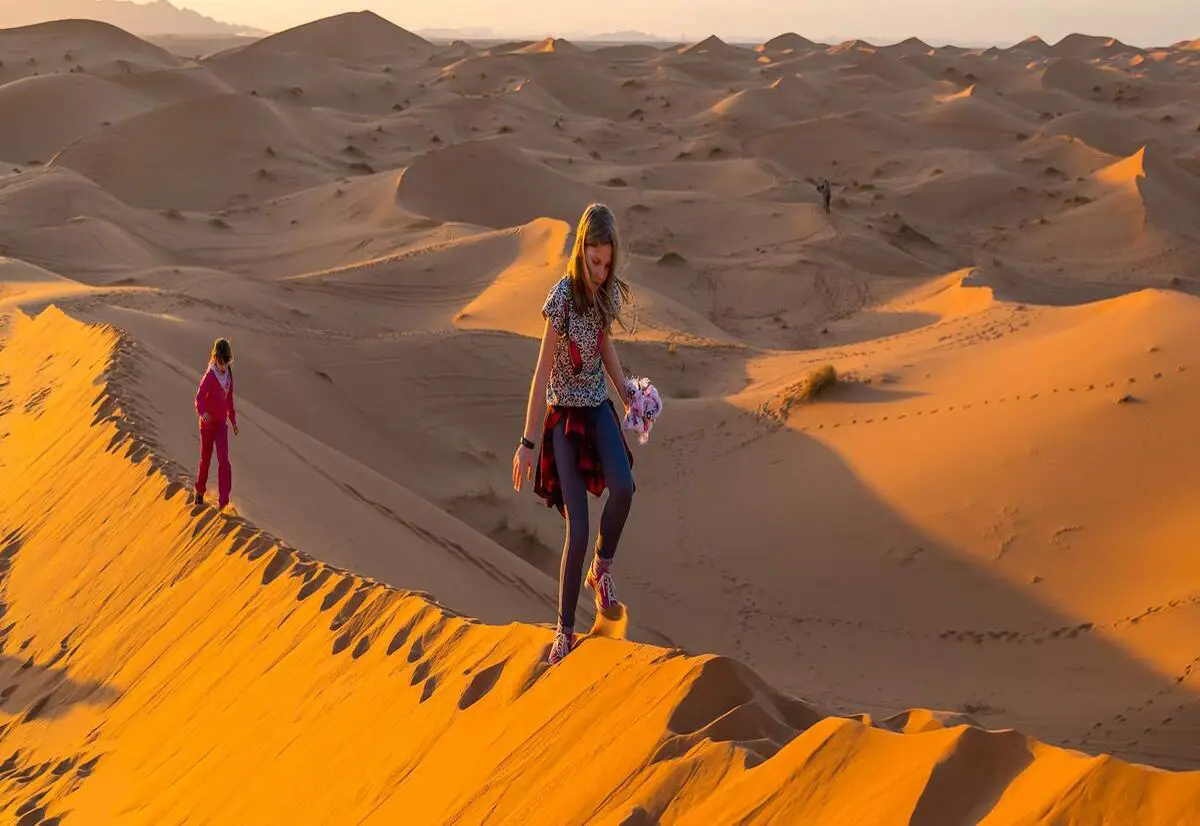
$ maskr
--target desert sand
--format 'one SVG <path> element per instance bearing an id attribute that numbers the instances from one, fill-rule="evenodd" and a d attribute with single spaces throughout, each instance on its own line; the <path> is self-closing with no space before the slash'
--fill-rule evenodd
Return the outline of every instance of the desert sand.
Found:
<path id="1" fill-rule="evenodd" d="M 919 42 L 819 44 L 788 33 L 752 49 L 727 43 L 585 47 L 558 39 L 493 46 L 430 43 L 372 14 L 356 12 L 257 40 L 146 42 L 102 23 L 69 20 L 0 32 L 0 769 L 0 810 L 21 823 L 576 823 L 1185 824 L 1200 820 L 1200 443 L 1193 436 L 1200 399 L 1200 52 L 1195 42 L 1145 49 L 1090 35 L 976 51 Z M 590 636 L 561 664 L 547 669 L 563 521 L 532 495 L 507 485 L 549 288 L 560 277 L 576 219 L 593 199 L 613 206 L 626 234 L 635 304 L 617 338 L 626 369 L 655 379 L 667 406 L 648 446 L 634 446 L 638 491 L 614 573 L 629 614 L 627 640 Z M 198 440 L 191 402 L 213 338 L 233 341 L 242 434 L 233 444 L 233 513 L 189 504 Z M 839 382 L 810 399 L 807 377 L 830 365 Z M 828 215 L 815 184 L 828 178 L 834 191 Z"/>

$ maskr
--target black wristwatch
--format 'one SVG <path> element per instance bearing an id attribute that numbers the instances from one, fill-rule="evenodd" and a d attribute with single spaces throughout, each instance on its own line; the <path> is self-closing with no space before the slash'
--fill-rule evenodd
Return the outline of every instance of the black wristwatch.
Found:
<path id="1" fill-rule="evenodd" d="M 533 442 L 523 436 L 522 435 L 521 441 L 521 445 L 531 450 L 535 448 L 535 446 Z"/>

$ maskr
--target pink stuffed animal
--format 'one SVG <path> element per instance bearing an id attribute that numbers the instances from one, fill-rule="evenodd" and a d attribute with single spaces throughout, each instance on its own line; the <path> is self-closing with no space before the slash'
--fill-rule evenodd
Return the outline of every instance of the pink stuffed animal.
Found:
<path id="1" fill-rule="evenodd" d="M 651 428 L 662 410 L 662 401 L 658 392 L 649 379 L 644 378 L 627 378 L 626 385 L 631 401 L 630 407 L 623 424 L 624 428 L 637 433 L 639 443 L 644 445 L 649 441 Z"/>

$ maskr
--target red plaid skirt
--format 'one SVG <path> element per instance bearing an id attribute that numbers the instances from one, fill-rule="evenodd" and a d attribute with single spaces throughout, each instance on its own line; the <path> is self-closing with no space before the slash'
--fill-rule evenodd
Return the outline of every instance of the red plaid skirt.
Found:
<path id="1" fill-rule="evenodd" d="M 584 479 L 587 491 L 598 498 L 606 488 L 604 475 L 596 445 L 594 418 L 590 408 L 581 408 L 550 406 L 547 410 L 543 430 L 539 460 L 535 470 L 534 490 L 546 503 L 548 507 L 554 507 L 565 517 L 565 506 L 556 464 L 553 443 L 553 431 L 560 422 L 565 422 L 564 432 L 575 448 L 581 473 Z M 608 400 L 605 404 L 616 419 L 620 431 L 620 419 L 612 402 Z M 633 468 L 633 456 L 621 432 L 626 454 Z"/>

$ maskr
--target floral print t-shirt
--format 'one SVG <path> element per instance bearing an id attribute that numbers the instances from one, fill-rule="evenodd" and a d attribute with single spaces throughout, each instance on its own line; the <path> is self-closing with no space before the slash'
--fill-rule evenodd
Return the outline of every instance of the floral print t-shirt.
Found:
<path id="1" fill-rule="evenodd" d="M 582 314 L 575 308 L 570 275 L 564 277 L 550 290 L 542 310 L 543 316 L 549 319 L 559 336 L 554 352 L 546 393 L 548 406 L 594 407 L 606 402 L 608 395 L 600 347 L 602 323 L 599 309 L 595 305 Z M 575 341 L 583 366 L 577 376 L 574 370 L 569 347 L 569 340 Z M 620 293 L 614 291 L 613 296 L 615 312 L 620 310 Z"/>

